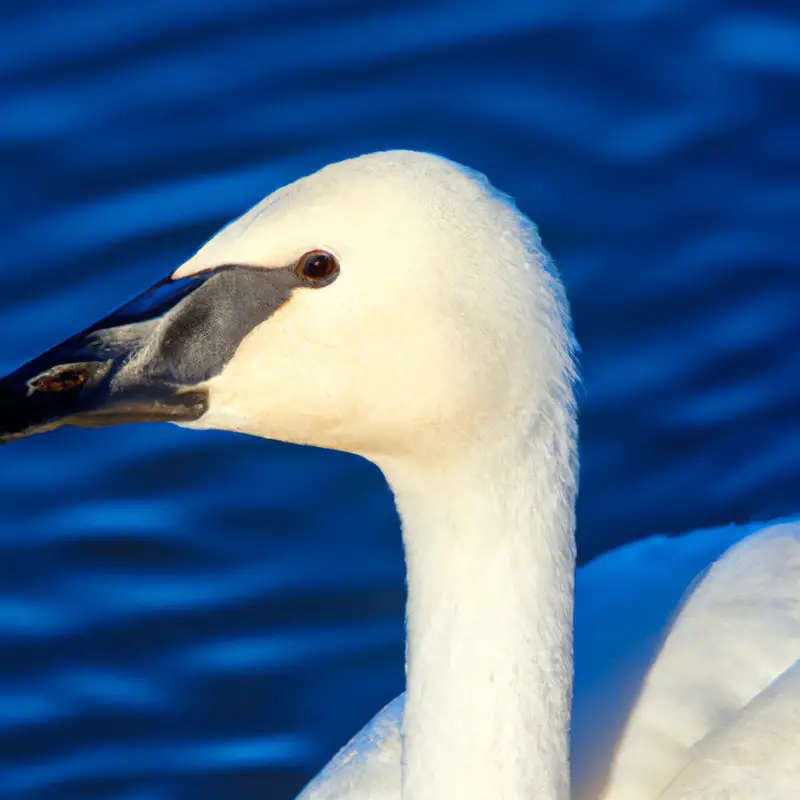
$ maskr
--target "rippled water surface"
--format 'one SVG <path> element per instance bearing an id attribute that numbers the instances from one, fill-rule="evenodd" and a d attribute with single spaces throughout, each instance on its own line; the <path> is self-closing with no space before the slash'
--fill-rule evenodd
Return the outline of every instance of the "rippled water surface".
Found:
<path id="1" fill-rule="evenodd" d="M 396 145 L 436 151 L 484 171 L 535 219 L 567 282 L 583 356 L 580 552 L 583 559 L 643 535 L 788 514 L 800 510 L 800 150 L 800 15 L 789 3 L 633 0 L 584 4 L 495 0 L 491 3 L 228 1 L 150 0 L 4 3 L 0 23 L 0 372 L 10 369 L 167 274 L 222 224 L 272 189 L 329 161 Z M 402 558 L 394 509 L 379 472 L 355 458 L 228 435 L 147 426 L 96 431 L 63 430 L 0 450 L 0 795 L 3 800 L 288 798 L 353 730 L 402 687 Z"/>

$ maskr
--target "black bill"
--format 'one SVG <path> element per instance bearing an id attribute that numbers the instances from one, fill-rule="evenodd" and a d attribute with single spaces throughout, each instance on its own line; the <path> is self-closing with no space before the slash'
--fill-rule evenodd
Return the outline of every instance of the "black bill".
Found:
<path id="1" fill-rule="evenodd" d="M 200 385 L 223 370 L 244 337 L 285 303 L 300 282 L 293 268 L 264 269 L 241 266 L 226 266 L 181 279 L 165 279 L 86 330 L 63 342 L 0 380 L 0 444 L 65 425 L 96 427 L 132 422 L 164 421 L 187 422 L 198 420 L 208 408 L 208 392 Z"/>

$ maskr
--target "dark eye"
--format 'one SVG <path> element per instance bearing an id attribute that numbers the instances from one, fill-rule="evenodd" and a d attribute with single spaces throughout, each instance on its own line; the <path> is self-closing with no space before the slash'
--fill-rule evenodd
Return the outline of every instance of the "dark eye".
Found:
<path id="1" fill-rule="evenodd" d="M 339 272 L 339 263 L 337 258 L 329 252 L 321 250 L 313 250 L 302 256 L 297 265 L 297 273 L 305 283 L 315 286 L 325 285 L 335 279 Z"/>

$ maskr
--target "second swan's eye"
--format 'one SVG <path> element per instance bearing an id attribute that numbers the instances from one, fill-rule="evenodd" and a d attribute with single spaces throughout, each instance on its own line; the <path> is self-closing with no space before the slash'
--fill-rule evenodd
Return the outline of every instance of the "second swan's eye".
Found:
<path id="1" fill-rule="evenodd" d="M 313 286 L 327 285 L 339 274 L 339 261 L 333 254 L 323 250 L 313 250 L 302 256 L 297 265 L 297 273 L 306 284 Z"/>

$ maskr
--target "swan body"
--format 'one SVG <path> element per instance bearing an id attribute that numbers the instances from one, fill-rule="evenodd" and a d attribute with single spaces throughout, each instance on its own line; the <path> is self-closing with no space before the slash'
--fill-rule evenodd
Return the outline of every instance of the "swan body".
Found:
<path id="1" fill-rule="evenodd" d="M 480 175 L 433 155 L 395 150 L 340 162 L 278 190 L 214 237 L 172 275 L 99 322 L 0 380 L 0 443 L 69 424 L 87 427 L 161 419 L 197 429 L 212 428 L 348 451 L 378 464 L 394 494 L 401 521 L 407 569 L 407 689 L 404 700 L 390 704 L 305 793 L 305 798 L 399 798 L 403 800 L 567 800 L 570 796 L 569 734 L 573 684 L 574 504 L 577 488 L 574 343 L 563 288 L 532 223 Z M 609 775 L 633 786 L 642 773 L 637 730 L 647 733 L 672 692 L 699 701 L 692 687 L 699 666 L 692 642 L 732 629 L 720 624 L 713 602 L 725 560 L 711 571 L 680 615 L 631 715 L 618 721 L 622 734 Z M 769 694 L 752 699 L 775 679 L 775 692 L 794 691 L 793 673 L 777 675 L 796 643 L 788 623 L 769 634 L 771 665 L 741 661 L 751 671 L 728 716 L 753 700 L 753 712 L 708 747 L 711 752 L 728 753 L 776 706 Z M 669 765 L 651 787 L 674 775 L 696 785 L 710 778 L 701 761 L 682 756 L 724 716 L 723 702 L 704 706 L 700 719 L 678 725 L 675 743 L 652 737 L 652 753 Z M 608 715 L 596 715 L 605 726 L 595 740 L 613 749 Z M 770 615 L 757 590 L 774 588 L 767 580 L 753 585 L 752 602 Z M 624 566 L 639 557 L 620 551 Z M 796 598 L 787 582 L 782 600 Z M 749 628 L 759 630 L 756 608 Z"/>
<path id="2" fill-rule="evenodd" d="M 660 796 L 662 800 L 680 800 L 687 797 L 706 798 L 710 800 L 749 800 L 753 798 L 772 800 L 796 797 L 800 783 L 800 746 L 797 733 L 800 728 L 800 659 L 763 690 L 727 723 L 696 744 L 688 753 L 688 762 Z"/>
<path id="3" fill-rule="evenodd" d="M 578 571 L 576 582 L 576 679 L 585 685 L 576 693 L 573 722 L 573 798 L 617 800 L 697 798 L 787 800 L 796 796 L 800 772 L 800 638 L 800 521 L 766 526 L 753 525 L 700 531 L 681 538 L 644 540 L 607 554 Z M 302 792 L 297 800 L 398 800 L 401 796 L 401 736 L 404 695 L 400 695 L 379 712 Z M 631 603 L 635 603 L 639 618 L 631 620 Z M 627 720 L 624 735 L 618 729 Z"/>
<path id="4" fill-rule="evenodd" d="M 700 579 L 677 616 L 662 647 L 645 678 L 642 689 L 617 746 L 604 798 L 624 800 L 658 796 L 681 769 L 683 793 L 694 783 L 698 797 L 713 783 L 710 777 L 743 767 L 746 753 L 753 767 L 766 753 L 779 762 L 788 742 L 793 742 L 794 757 L 784 768 L 794 776 L 795 793 L 800 787 L 800 727 L 786 724 L 799 709 L 800 695 L 791 696 L 800 684 L 789 674 L 800 655 L 800 523 L 773 526 L 735 545 Z"/>

